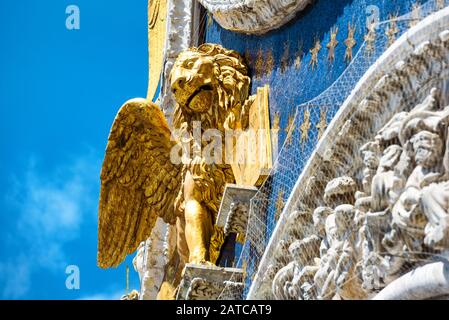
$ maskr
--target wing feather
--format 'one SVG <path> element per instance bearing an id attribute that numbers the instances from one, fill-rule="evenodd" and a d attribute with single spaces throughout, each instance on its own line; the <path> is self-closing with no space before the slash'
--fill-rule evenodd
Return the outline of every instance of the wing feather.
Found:
<path id="1" fill-rule="evenodd" d="M 121 263 L 125 258 L 127 254 L 134 252 L 140 243 L 149 237 L 158 217 L 162 217 L 166 223 L 174 223 L 177 215 L 174 204 L 177 195 L 181 184 L 181 166 L 172 164 L 170 160 L 170 150 L 176 142 L 170 141 L 171 133 L 165 118 L 158 106 L 144 99 L 133 99 L 124 104 L 119 111 L 110 132 L 101 174 L 101 185 L 99 207 L 98 253 L 98 265 L 103 268 L 114 267 Z"/>

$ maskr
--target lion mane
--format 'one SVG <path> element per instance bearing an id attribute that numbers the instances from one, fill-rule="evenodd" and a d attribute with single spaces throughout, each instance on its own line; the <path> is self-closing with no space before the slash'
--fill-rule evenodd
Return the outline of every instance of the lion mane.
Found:
<path id="1" fill-rule="evenodd" d="M 202 121 L 202 127 L 222 130 L 227 118 L 234 116 L 237 120 L 240 116 L 240 112 L 248 97 L 250 84 L 250 79 L 248 76 L 248 69 L 239 53 L 233 50 L 226 49 L 219 45 L 206 43 L 196 48 L 190 48 L 184 52 L 188 55 L 189 52 L 198 53 L 204 56 L 212 57 L 214 61 L 214 68 L 213 73 L 218 82 L 216 89 L 218 97 L 218 101 L 211 106 L 208 112 L 204 113 L 195 113 L 187 106 L 182 106 L 176 104 L 174 112 L 174 120 L 173 122 L 174 128 L 180 128 L 186 124 L 190 127 L 193 121 Z"/>

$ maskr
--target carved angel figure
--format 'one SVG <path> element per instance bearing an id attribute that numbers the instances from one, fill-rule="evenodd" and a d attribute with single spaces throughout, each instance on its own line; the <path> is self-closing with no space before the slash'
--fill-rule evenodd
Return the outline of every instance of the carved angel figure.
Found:
<path id="1" fill-rule="evenodd" d="M 242 58 L 237 52 L 212 44 L 204 44 L 197 48 L 191 48 L 181 53 L 174 64 L 170 77 L 172 90 L 177 103 L 174 111 L 173 128 L 179 131 L 185 145 L 193 150 L 193 157 L 183 157 L 182 161 L 174 161 L 179 152 L 177 136 L 172 135 L 168 123 L 159 107 L 144 99 L 136 99 L 126 102 L 119 111 L 110 132 L 101 174 L 101 186 L 99 206 L 98 263 L 101 268 L 115 267 L 124 260 L 127 254 L 134 252 L 140 243 L 148 238 L 158 217 L 177 227 L 177 249 L 182 261 L 201 264 L 209 263 L 209 246 L 217 213 L 226 183 L 234 183 L 234 177 L 230 165 L 208 161 L 199 150 L 205 143 L 194 138 L 194 122 L 201 121 L 201 133 L 208 129 L 216 129 L 224 136 L 224 128 L 245 128 L 248 122 L 247 116 L 248 96 L 250 81 Z"/>

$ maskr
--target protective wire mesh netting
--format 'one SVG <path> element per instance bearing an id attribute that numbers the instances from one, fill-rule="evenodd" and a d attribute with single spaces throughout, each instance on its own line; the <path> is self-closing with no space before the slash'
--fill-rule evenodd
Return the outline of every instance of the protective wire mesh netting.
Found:
<path id="1" fill-rule="evenodd" d="M 301 173 L 328 125 L 362 76 L 396 39 L 422 19 L 447 5 L 447 1 L 439 0 L 432 0 L 420 5 L 416 5 L 410 13 L 399 17 L 392 16 L 389 20 L 367 26 L 365 40 L 355 55 L 351 57 L 351 51 L 347 52 L 350 63 L 334 84 L 316 98 L 297 106 L 295 114 L 291 117 L 285 139 L 269 176 L 251 202 L 245 242 L 236 266 L 244 271 L 244 287 L 243 294 L 232 286 L 226 286 L 218 299 L 242 299 L 246 297 L 256 274 L 260 263 L 284 207 Z M 332 234 L 338 240 L 341 229 L 352 238 L 360 236 L 360 226 L 352 219 L 348 219 L 351 209 L 343 206 L 347 203 L 355 203 L 354 195 L 336 192 L 333 204 L 341 205 L 334 210 L 334 220 L 326 219 L 330 212 L 325 206 L 318 208 L 313 214 L 315 225 L 306 222 L 307 218 L 300 210 L 289 217 L 288 223 L 304 224 L 303 228 L 291 236 L 297 241 L 281 250 L 280 256 L 270 257 L 287 266 L 284 275 L 295 278 L 295 266 L 292 260 L 308 261 L 312 265 L 315 258 L 319 258 L 322 251 L 327 250 L 326 260 L 320 263 L 327 263 L 326 271 L 315 276 L 315 281 L 319 282 L 319 293 L 307 278 L 315 271 L 302 270 L 301 274 L 303 287 L 298 288 L 290 278 L 289 288 L 283 288 L 278 293 L 272 292 L 271 285 L 265 297 L 286 299 L 298 296 L 300 290 L 305 298 L 313 299 L 317 298 L 328 299 L 333 297 L 335 283 L 359 281 L 347 275 L 347 266 L 351 262 L 351 248 L 345 248 L 346 259 L 338 259 L 320 238 L 324 232 Z M 433 252 L 421 253 L 409 257 L 410 261 L 424 258 Z M 378 277 L 373 276 L 372 282 L 366 281 L 365 286 L 380 286 Z M 266 275 L 270 283 L 278 270 L 269 270 Z M 362 159 L 354 159 L 354 167 L 361 167 Z M 332 198 L 332 187 L 341 190 L 340 186 L 327 185 Z M 391 234 L 389 239 L 394 244 L 395 234 Z M 304 189 L 302 193 L 319 194 Z M 307 240 L 299 241 L 306 235 L 311 235 Z M 368 246 L 381 246 L 375 241 Z M 371 276 L 382 271 L 372 270 Z M 378 259 L 374 256 L 365 260 Z M 326 188 L 324 181 L 321 190 Z M 290 92 L 284 92 L 287 97 Z M 345 246 L 344 240 L 340 245 Z"/>

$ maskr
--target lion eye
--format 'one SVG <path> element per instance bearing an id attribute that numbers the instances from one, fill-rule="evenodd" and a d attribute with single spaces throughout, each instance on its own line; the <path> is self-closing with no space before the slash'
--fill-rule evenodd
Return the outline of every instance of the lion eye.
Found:
<path id="1" fill-rule="evenodd" d="M 189 68 L 193 68 L 194 64 L 194 62 L 192 61 L 188 61 L 185 66 L 185 67 L 191 69 Z"/>

